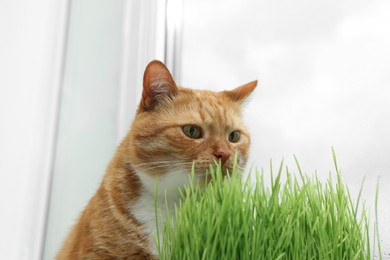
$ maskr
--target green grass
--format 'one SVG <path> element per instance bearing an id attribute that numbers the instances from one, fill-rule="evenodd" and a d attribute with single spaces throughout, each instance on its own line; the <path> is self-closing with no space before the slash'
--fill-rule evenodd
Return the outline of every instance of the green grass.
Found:
<path id="1" fill-rule="evenodd" d="M 347 187 L 343 184 L 335 158 L 336 174 L 330 174 L 327 183 L 321 183 L 315 174 L 310 177 L 304 174 L 297 163 L 299 173 L 294 176 L 282 162 L 276 174 L 270 168 L 271 184 L 266 186 L 264 179 L 265 173 L 256 172 L 256 183 L 241 179 L 235 169 L 229 177 L 222 178 L 221 166 L 210 167 L 209 175 L 212 181 L 204 189 L 193 181 L 183 191 L 181 204 L 160 229 L 161 236 L 154 236 L 160 259 L 230 259 L 332 259 L 371 259 L 374 253 L 370 243 L 370 227 L 366 209 L 361 200 L 361 190 L 355 202 L 351 197 Z M 374 238 L 380 251 L 377 233 Z"/>

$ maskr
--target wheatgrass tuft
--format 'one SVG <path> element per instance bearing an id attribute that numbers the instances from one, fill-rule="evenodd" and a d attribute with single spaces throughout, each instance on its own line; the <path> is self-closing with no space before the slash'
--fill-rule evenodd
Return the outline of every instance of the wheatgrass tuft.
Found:
<path id="1" fill-rule="evenodd" d="M 248 178 L 243 180 L 235 169 L 227 176 L 223 177 L 221 166 L 210 167 L 208 178 L 212 178 L 207 186 L 202 188 L 192 180 L 189 186 L 182 190 L 182 200 L 175 212 L 168 213 L 168 218 L 161 228 L 161 237 L 156 235 L 156 243 L 160 259 L 189 259 L 238 259 L 242 260 L 249 259 L 367 259 L 373 258 L 369 236 L 370 228 L 365 205 L 361 206 L 361 191 L 354 203 L 347 188 L 344 184 L 334 156 L 336 174 L 330 174 L 327 183 L 321 183 L 316 175 L 308 176 L 303 173 L 297 161 L 298 174 L 294 176 L 282 162 L 275 177 L 271 167 L 271 184 L 266 186 L 264 179 L 265 173 L 256 171 L 256 182 L 251 182 Z M 377 235 L 377 226 L 375 226 L 374 242 L 380 251 L 379 239 Z"/>

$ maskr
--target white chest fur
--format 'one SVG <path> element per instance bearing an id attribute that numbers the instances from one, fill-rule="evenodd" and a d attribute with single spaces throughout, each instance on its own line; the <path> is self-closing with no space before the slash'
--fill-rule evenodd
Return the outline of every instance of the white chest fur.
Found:
<path id="1" fill-rule="evenodd" d="M 156 210 L 157 208 L 158 222 L 160 228 L 163 222 L 165 222 L 166 216 L 166 200 L 168 203 L 168 210 L 172 213 L 174 213 L 174 205 L 179 203 L 180 199 L 179 187 L 182 187 L 189 183 L 190 172 L 182 171 L 174 171 L 157 178 L 149 174 L 137 171 L 137 174 L 142 183 L 141 195 L 135 204 L 130 205 L 130 210 L 133 216 L 141 223 L 145 226 L 145 231 L 149 233 L 150 239 L 150 244 L 154 254 L 157 255 L 157 251 L 153 237 L 153 234 L 157 235 L 156 220 Z M 155 209 L 155 185 L 157 179 L 158 185 L 156 200 L 157 206 Z"/>

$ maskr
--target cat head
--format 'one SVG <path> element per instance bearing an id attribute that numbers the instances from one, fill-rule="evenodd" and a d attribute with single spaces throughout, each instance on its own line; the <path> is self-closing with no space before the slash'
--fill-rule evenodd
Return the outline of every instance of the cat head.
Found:
<path id="1" fill-rule="evenodd" d="M 241 106 L 257 85 L 257 80 L 231 90 L 219 92 L 203 90 L 195 90 L 177 86 L 171 74 L 164 64 L 158 61 L 152 61 L 147 67 L 144 74 L 142 98 L 130 131 L 130 141 L 132 164 L 136 171 L 153 176 L 157 174 L 163 175 L 172 172 L 181 172 L 190 173 L 194 162 L 196 174 L 205 174 L 210 164 L 220 160 L 224 170 L 232 170 L 236 152 L 238 168 L 243 169 L 247 161 L 250 142 L 250 136 L 242 121 Z"/>

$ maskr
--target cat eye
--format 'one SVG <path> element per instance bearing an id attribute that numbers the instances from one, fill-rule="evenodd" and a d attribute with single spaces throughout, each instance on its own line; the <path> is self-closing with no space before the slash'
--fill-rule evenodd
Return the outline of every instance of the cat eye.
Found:
<path id="1" fill-rule="evenodd" d="M 183 133 L 188 137 L 192 139 L 198 139 L 203 137 L 202 131 L 200 127 L 193 125 L 186 125 L 182 127 Z"/>
<path id="2" fill-rule="evenodd" d="M 231 132 L 228 137 L 229 141 L 233 143 L 235 143 L 239 141 L 240 139 L 240 132 L 238 130 L 234 130 L 236 131 Z"/>

